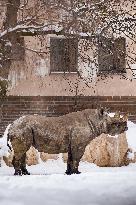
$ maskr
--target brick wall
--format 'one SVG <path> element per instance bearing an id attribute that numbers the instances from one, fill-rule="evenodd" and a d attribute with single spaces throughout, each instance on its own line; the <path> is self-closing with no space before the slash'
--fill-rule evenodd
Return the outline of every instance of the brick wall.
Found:
<path id="1" fill-rule="evenodd" d="M 92 96 L 82 96 L 78 97 L 64 96 L 43 96 L 45 97 L 39 96 L 8 96 L 0 105 L 0 134 L 4 134 L 3 133 L 5 129 L 8 124 L 13 122 L 16 119 L 21 116 L 29 114 L 40 114 L 50 116 L 57 116 L 70 112 L 87 108 L 95 108 L 100 105 L 104 107 L 110 108 L 110 111 L 113 112 L 117 110 L 119 110 L 123 113 L 128 112 L 129 114 L 129 119 L 135 122 L 136 122 L 136 97 L 125 96 L 121 97 L 115 96 L 96 96 L 98 97 Z"/>

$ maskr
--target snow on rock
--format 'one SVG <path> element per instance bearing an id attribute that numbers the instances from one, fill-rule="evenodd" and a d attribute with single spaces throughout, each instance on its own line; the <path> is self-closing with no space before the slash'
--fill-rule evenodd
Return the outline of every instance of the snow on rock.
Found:
<path id="1" fill-rule="evenodd" d="M 128 131 L 126 133 L 128 144 L 129 150 L 128 155 L 128 159 L 133 162 L 135 163 L 136 161 L 136 124 L 132 123 L 134 122 L 128 121 Z"/>
<path id="2" fill-rule="evenodd" d="M 22 116 L 20 117 L 14 121 L 15 126 L 16 125 L 21 124 L 26 116 Z"/>
<path id="3" fill-rule="evenodd" d="M 136 124 L 132 123 L 134 122 L 128 121 L 128 129 L 126 133 L 127 133 L 127 139 L 129 148 L 131 148 L 135 153 L 136 151 Z"/>
<path id="4" fill-rule="evenodd" d="M 129 149 L 130 147 L 135 153 L 136 151 L 136 124 L 130 121 L 127 122 L 128 130 L 126 132 L 127 140 Z M 109 116 L 112 117 L 113 117 L 115 113 L 110 113 Z M 117 137 L 116 135 L 115 138 Z"/>
<path id="5" fill-rule="evenodd" d="M 7 41 L 5 44 L 5 46 L 7 46 L 11 47 L 12 45 L 10 41 Z"/>

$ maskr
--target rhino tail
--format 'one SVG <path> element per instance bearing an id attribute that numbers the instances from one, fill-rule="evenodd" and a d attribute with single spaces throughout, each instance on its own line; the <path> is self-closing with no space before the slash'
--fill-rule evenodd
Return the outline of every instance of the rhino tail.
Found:
<path id="1" fill-rule="evenodd" d="M 5 138 L 5 143 L 6 141 L 7 146 L 11 152 L 12 150 L 12 146 L 10 141 L 10 137 L 9 130 L 11 126 L 11 124 L 9 124 L 6 129 L 4 133 L 3 138 Z"/>
<path id="2" fill-rule="evenodd" d="M 12 147 L 10 141 L 10 136 L 8 132 L 7 137 L 7 146 L 10 150 L 11 151 L 12 151 Z"/>
<path id="3" fill-rule="evenodd" d="M 32 146 L 36 148 L 37 150 L 37 146 L 35 137 L 35 133 L 33 128 L 31 128 L 32 136 Z"/>

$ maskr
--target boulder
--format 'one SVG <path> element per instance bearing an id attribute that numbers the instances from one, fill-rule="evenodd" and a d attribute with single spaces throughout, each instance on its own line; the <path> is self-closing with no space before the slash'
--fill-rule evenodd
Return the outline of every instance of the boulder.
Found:
<path id="1" fill-rule="evenodd" d="M 129 163 L 129 161 L 127 157 L 128 149 L 128 145 L 126 135 L 127 134 L 123 133 L 115 137 L 103 134 L 97 138 L 92 141 L 86 148 L 84 155 L 82 159 L 83 161 L 87 161 L 95 164 L 101 167 L 116 167 L 126 165 L 130 164 Z"/>
<path id="2" fill-rule="evenodd" d="M 31 148 L 27 151 L 26 156 L 26 162 L 28 166 L 29 164 L 29 166 L 38 164 L 39 158 L 39 154 L 37 150 L 33 147 L 29 147 Z M 14 154 L 14 151 L 12 151 L 8 154 L 10 155 L 7 157 L 4 156 L 3 159 L 5 162 L 7 166 L 12 167 L 13 166 L 12 163 L 13 158 Z"/>
<path id="3" fill-rule="evenodd" d="M 58 158 L 58 154 L 50 154 L 42 152 L 41 151 L 40 156 L 41 160 L 44 162 L 48 160 L 48 159 L 52 159 L 57 160 Z"/>
<path id="4" fill-rule="evenodd" d="M 35 165 L 39 163 L 39 159 L 40 157 L 42 161 L 47 161 L 49 159 L 56 159 L 54 160 L 58 159 L 58 154 L 50 154 L 42 152 L 39 155 L 39 152 L 33 147 L 29 147 L 31 148 L 27 151 L 26 156 L 26 163 L 28 166 Z M 5 162 L 7 166 L 11 167 L 13 166 L 12 163 L 13 158 L 14 154 L 14 151 L 10 152 L 10 153 L 8 157 L 5 157 L 4 155 L 3 159 Z"/>
<path id="5" fill-rule="evenodd" d="M 33 147 L 31 146 L 29 150 L 27 151 L 26 156 L 26 163 L 28 166 L 35 165 L 39 163 L 39 154 L 37 150 Z"/>
<path id="6" fill-rule="evenodd" d="M 9 153 L 8 158 L 7 156 L 3 156 L 3 159 L 7 166 L 12 167 L 13 166 L 12 163 L 13 158 L 14 154 L 13 150 L 12 152 Z"/>

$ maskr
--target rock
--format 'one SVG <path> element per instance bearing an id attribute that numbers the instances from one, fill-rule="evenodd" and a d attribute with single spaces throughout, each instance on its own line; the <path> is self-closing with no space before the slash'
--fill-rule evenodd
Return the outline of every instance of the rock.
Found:
<path id="1" fill-rule="evenodd" d="M 40 156 L 41 160 L 43 161 L 47 161 L 48 159 L 52 159 L 57 160 L 58 158 L 58 154 L 50 154 L 42 152 L 41 151 Z"/>
<path id="2" fill-rule="evenodd" d="M 39 155 L 37 150 L 33 147 L 29 147 L 31 148 L 27 151 L 26 156 L 26 162 L 28 166 L 29 164 L 29 166 L 38 164 L 39 159 Z M 4 155 L 3 159 L 5 162 L 7 166 L 12 167 L 13 166 L 12 163 L 13 158 L 14 154 L 14 151 L 10 152 L 10 153 L 8 157 L 5 157 Z"/>
<path id="3" fill-rule="evenodd" d="M 115 167 L 119 166 L 128 165 L 129 163 L 129 161 L 127 157 L 128 147 L 128 145 L 125 132 L 122 134 L 118 135 L 118 137 L 114 137 L 103 134 L 97 138 L 92 141 L 86 148 L 84 155 L 82 159 L 83 161 L 87 161 L 95 164 L 101 167 Z"/>
<path id="4" fill-rule="evenodd" d="M 68 158 L 68 154 L 67 153 L 63 153 L 63 155 L 62 155 L 64 163 L 66 163 Z M 81 158 L 81 160 L 82 160 L 82 159 Z"/>
<path id="5" fill-rule="evenodd" d="M 14 151 L 10 151 L 8 156 L 3 156 L 3 160 L 4 160 L 7 166 L 12 167 L 13 166 L 12 163 L 13 158 L 14 154 Z"/>
<path id="6" fill-rule="evenodd" d="M 26 163 L 28 166 L 35 165 L 39 163 L 39 154 L 37 150 L 33 147 L 31 146 L 29 150 L 27 151 L 26 156 Z"/>
<path id="7" fill-rule="evenodd" d="M 54 160 L 58 159 L 58 154 L 50 154 L 42 152 L 41 152 L 39 156 L 39 152 L 33 147 L 29 147 L 31 148 L 27 151 L 26 156 L 26 163 L 28 166 L 35 165 L 39 163 L 39 157 L 40 157 L 42 161 L 47 161 L 49 159 L 54 159 Z M 12 163 L 13 157 L 14 155 L 14 151 L 10 152 L 10 153 L 8 157 L 5 157 L 4 155 L 3 159 L 5 162 L 7 166 L 11 167 L 13 166 Z"/>

